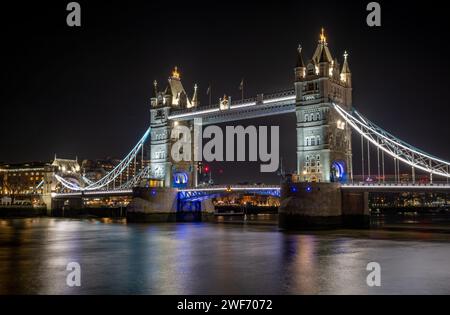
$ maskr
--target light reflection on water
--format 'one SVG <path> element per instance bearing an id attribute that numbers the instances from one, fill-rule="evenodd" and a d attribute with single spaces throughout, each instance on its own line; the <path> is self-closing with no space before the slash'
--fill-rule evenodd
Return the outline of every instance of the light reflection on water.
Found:
<path id="1" fill-rule="evenodd" d="M 416 232 L 362 231 L 335 231 L 307 233 L 282 233 L 274 226 L 264 226 L 195 223 L 189 224 L 128 224 L 124 221 L 102 220 L 38 219 L 0 220 L 0 294 L 7 294 L 248 294 L 345 294 L 450 293 L 450 236 Z M 79 289 L 66 287 L 66 264 L 73 261 L 80 262 L 82 269 L 82 285 Z M 382 287 L 370 289 L 366 284 L 366 264 L 371 261 L 379 262 L 382 267 Z"/>

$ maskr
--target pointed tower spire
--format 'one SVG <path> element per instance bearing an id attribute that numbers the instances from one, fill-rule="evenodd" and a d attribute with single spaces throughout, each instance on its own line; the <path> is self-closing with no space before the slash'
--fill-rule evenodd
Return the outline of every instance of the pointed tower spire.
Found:
<path id="1" fill-rule="evenodd" d="M 192 107 L 195 107 L 199 105 L 198 98 L 198 94 L 197 89 L 198 91 L 198 86 L 196 83 L 194 86 L 194 93 L 192 99 Z"/>
<path id="2" fill-rule="evenodd" d="M 300 81 L 301 79 L 305 78 L 306 72 L 306 67 L 303 60 L 302 53 L 302 45 L 301 47 L 300 43 L 297 49 L 297 57 L 296 66 L 294 70 L 295 74 L 295 79 L 296 81 Z"/>
<path id="3" fill-rule="evenodd" d="M 348 61 L 348 54 L 346 50 L 344 53 L 344 61 L 342 69 L 340 76 L 341 81 L 345 83 L 349 86 L 351 86 L 351 72 L 349 68 Z"/>
<path id="4" fill-rule="evenodd" d="M 297 49 L 297 62 L 296 66 L 297 68 L 304 67 L 305 67 L 302 55 L 302 47 L 299 43 L 299 45 Z"/>
<path id="5" fill-rule="evenodd" d="M 344 60 L 343 67 L 341 73 L 351 73 L 348 65 L 348 56 L 349 56 L 347 52 L 348 51 L 345 51 L 343 57 L 344 55 Z"/>
<path id="6" fill-rule="evenodd" d="M 173 71 L 172 74 L 171 78 L 173 79 L 177 79 L 180 80 L 180 73 L 178 72 L 178 68 L 179 67 L 175 66 Z"/>
<path id="7" fill-rule="evenodd" d="M 327 37 L 326 39 L 324 28 L 321 28 L 321 33 L 319 37 L 319 41 L 312 59 L 313 59 L 316 64 L 320 63 L 321 62 L 331 62 L 333 59 L 329 50 L 327 42 Z"/>
<path id="8" fill-rule="evenodd" d="M 153 85 L 153 97 L 156 98 L 158 93 L 158 84 L 156 80 L 154 80 Z"/>
<path id="9" fill-rule="evenodd" d="M 327 62 L 329 63 L 330 61 L 329 57 L 326 51 L 326 49 L 322 48 L 319 59 L 318 63 Z"/>
<path id="10" fill-rule="evenodd" d="M 324 44 L 328 43 L 326 41 L 326 39 L 325 32 L 323 27 L 322 26 L 321 31 L 319 43 Z"/>

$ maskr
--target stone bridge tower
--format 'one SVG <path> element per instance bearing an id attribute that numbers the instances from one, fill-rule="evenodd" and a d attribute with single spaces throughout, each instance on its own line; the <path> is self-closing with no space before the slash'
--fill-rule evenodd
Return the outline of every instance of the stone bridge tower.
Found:
<path id="1" fill-rule="evenodd" d="M 351 127 L 342 122 L 333 108 L 333 102 L 348 110 L 352 108 L 352 87 L 351 74 L 348 64 L 348 54 L 344 52 L 344 60 L 341 68 L 337 59 L 332 58 L 323 29 L 314 55 L 308 62 L 304 63 L 301 45 L 298 49 L 297 63 L 295 69 L 296 112 L 297 124 L 297 176 L 299 181 L 306 182 L 337 182 L 352 178 Z"/>
<path id="2" fill-rule="evenodd" d="M 179 139 L 173 139 L 172 131 L 175 124 L 183 124 L 192 130 L 193 121 L 189 121 L 183 122 L 171 121 L 169 117 L 172 110 L 177 110 L 191 108 L 198 105 L 196 89 L 191 100 L 189 98 L 181 82 L 180 74 L 176 66 L 171 76 L 169 77 L 167 86 L 165 90 L 159 91 L 157 82 L 155 80 L 153 95 L 151 99 L 150 120 L 151 133 L 150 146 L 150 165 L 151 169 L 150 176 L 150 185 L 154 187 L 192 187 L 195 181 L 195 175 L 193 159 L 187 161 L 176 162 L 172 159 L 171 154 L 172 144 Z"/>

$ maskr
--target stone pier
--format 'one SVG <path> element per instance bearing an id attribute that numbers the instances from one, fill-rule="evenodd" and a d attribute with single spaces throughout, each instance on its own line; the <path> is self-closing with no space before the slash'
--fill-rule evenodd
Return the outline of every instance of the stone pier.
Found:
<path id="1" fill-rule="evenodd" d="M 351 228 L 369 228 L 369 220 L 368 197 L 366 192 L 343 192 L 339 183 L 313 183 L 303 182 L 301 183 L 286 183 L 282 185 L 281 192 L 281 202 L 279 210 L 279 226 L 284 229 L 290 229 L 294 230 L 303 229 Z"/>
<path id="2" fill-rule="evenodd" d="M 177 189 L 171 188 L 146 188 L 138 187 L 133 189 L 133 198 L 127 208 L 127 220 L 130 222 L 192 222 L 211 221 L 214 217 L 214 207 L 209 199 L 196 203 L 181 204 L 177 199 Z"/>

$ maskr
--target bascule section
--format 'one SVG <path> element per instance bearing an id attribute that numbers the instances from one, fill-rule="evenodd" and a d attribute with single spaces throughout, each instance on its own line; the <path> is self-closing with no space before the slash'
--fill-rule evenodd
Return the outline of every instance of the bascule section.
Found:
<path id="1" fill-rule="evenodd" d="M 352 109 L 352 85 L 351 74 L 348 62 L 348 53 L 344 53 L 342 67 L 337 59 L 332 57 L 323 28 L 319 41 L 312 58 L 305 63 L 301 45 L 298 49 L 297 60 L 295 71 L 295 97 L 297 125 L 297 175 L 296 180 L 302 182 L 342 182 L 352 178 L 352 166 L 351 129 L 339 116 L 333 109 L 333 102 L 348 110 Z"/>

